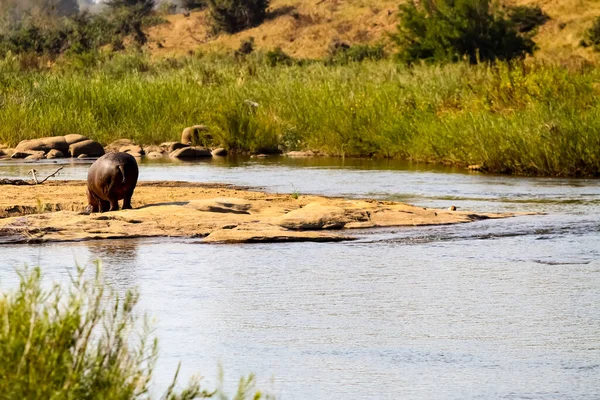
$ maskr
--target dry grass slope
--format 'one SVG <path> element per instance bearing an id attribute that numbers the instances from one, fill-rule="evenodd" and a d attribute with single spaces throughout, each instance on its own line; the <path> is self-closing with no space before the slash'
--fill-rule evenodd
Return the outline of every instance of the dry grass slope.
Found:
<path id="1" fill-rule="evenodd" d="M 387 33 L 395 30 L 399 0 L 273 0 L 269 20 L 258 27 L 232 35 L 210 36 L 207 27 L 207 14 L 203 11 L 193 13 L 187 18 L 180 14 L 168 17 L 169 23 L 152 28 L 150 33 L 152 53 L 160 57 L 182 55 L 194 51 L 225 51 L 237 49 L 242 41 L 254 36 L 257 49 L 269 50 L 280 47 L 287 53 L 297 58 L 317 58 L 325 55 L 329 44 L 336 39 L 353 44 L 376 43 L 389 43 Z M 545 62 L 560 63 L 581 60 L 600 61 L 600 56 L 589 49 L 582 48 L 579 44 L 585 30 L 591 25 L 594 18 L 600 15 L 600 1 L 594 0 L 502 0 L 504 5 L 539 5 L 552 19 L 540 28 L 535 38 L 540 48 L 535 57 Z"/>

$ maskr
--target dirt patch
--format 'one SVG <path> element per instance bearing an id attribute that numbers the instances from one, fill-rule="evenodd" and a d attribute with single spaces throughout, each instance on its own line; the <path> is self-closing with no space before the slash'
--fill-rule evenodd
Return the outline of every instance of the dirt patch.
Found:
<path id="1" fill-rule="evenodd" d="M 427 209 L 399 203 L 370 200 L 353 200 L 315 196 L 298 196 L 265 193 L 227 185 L 180 182 L 141 182 L 136 189 L 132 203 L 134 209 L 100 214 L 87 214 L 83 212 L 86 205 L 85 181 L 56 181 L 42 185 L 23 186 L 1 185 L 3 196 L 0 202 L 0 243 L 30 243 L 142 237 L 197 237 L 206 242 L 237 243 L 352 240 L 351 229 L 399 226 L 409 226 L 466 223 L 482 219 L 512 217 L 511 213 L 496 214 Z"/>

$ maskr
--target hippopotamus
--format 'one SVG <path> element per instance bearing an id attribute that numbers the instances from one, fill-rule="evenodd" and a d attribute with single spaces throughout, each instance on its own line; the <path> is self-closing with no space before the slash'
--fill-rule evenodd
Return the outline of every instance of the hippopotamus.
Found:
<path id="1" fill-rule="evenodd" d="M 121 152 L 115 153 L 108 153 L 98 159 L 93 163 L 88 172 L 87 185 L 87 191 L 88 205 L 85 211 L 92 212 L 117 211 L 119 208 L 119 200 L 123 199 L 123 209 L 131 209 L 131 200 L 139 175 L 138 165 L 134 157 L 127 153 Z"/>

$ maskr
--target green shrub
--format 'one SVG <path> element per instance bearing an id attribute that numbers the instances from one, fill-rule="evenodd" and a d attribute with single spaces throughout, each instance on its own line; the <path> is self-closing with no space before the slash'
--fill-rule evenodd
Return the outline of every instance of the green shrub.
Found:
<path id="1" fill-rule="evenodd" d="M 339 64 L 343 65 L 352 62 L 361 62 L 366 60 L 377 61 L 384 59 L 385 55 L 384 47 L 382 44 L 374 45 L 364 44 L 351 46 L 345 43 L 337 41 L 333 41 L 328 48 L 328 56 L 326 60 L 329 64 Z"/>
<path id="2" fill-rule="evenodd" d="M 490 0 L 434 0 L 422 1 L 417 4 L 414 0 L 410 0 L 407 4 L 400 5 L 400 22 L 397 33 L 391 37 L 400 48 L 399 58 L 409 63 L 419 60 L 436 61 L 456 61 L 466 58 L 471 64 L 479 61 L 508 60 L 522 57 L 533 52 L 535 44 L 532 40 L 519 34 L 514 23 L 490 5 Z"/>
<path id="3" fill-rule="evenodd" d="M 600 17 L 598 17 L 594 20 L 593 24 L 585 33 L 584 39 L 581 41 L 581 45 L 585 47 L 589 47 L 590 46 L 594 48 L 594 50 L 600 51 Z"/>
<path id="4" fill-rule="evenodd" d="M 99 278 L 99 266 L 94 281 L 84 279 L 85 271 L 80 267 L 66 289 L 56 284 L 47 289 L 43 284 L 40 269 L 25 269 L 19 273 L 20 281 L 18 289 L 0 294 L 0 390 L 4 399 L 112 399 L 116 400 L 151 399 L 150 387 L 158 352 L 158 341 L 150 335 L 151 330 L 146 318 L 141 325 L 135 311 L 138 295 L 130 290 L 122 298 L 113 293 Z M 193 379 L 179 394 L 175 390 L 179 367 L 168 390 L 161 398 L 167 400 L 187 400 L 217 396 L 222 399 L 228 398 L 221 390 L 209 392 L 201 388 L 198 379 Z M 260 399 L 262 395 L 254 390 L 254 377 L 241 378 L 235 399 Z"/>
<path id="5" fill-rule="evenodd" d="M 181 0 L 180 2 L 180 6 L 185 9 L 187 10 L 200 9 L 204 8 L 208 5 L 206 0 Z"/>
<path id="6" fill-rule="evenodd" d="M 265 19 L 270 0 L 208 0 L 208 4 L 210 9 L 210 16 L 211 26 L 214 33 L 224 32 L 229 33 L 235 33 L 261 24 Z"/>
<path id="7" fill-rule="evenodd" d="M 519 6 L 510 7 L 508 13 L 509 18 L 513 22 L 520 33 L 528 33 L 534 31 L 537 27 L 546 23 L 551 18 L 538 6 L 530 6 L 525 5 Z"/>
<path id="8" fill-rule="evenodd" d="M 290 56 L 283 51 L 279 46 L 273 50 L 267 52 L 265 56 L 268 64 L 272 67 L 279 65 L 285 65 L 289 66 L 294 64 L 295 60 Z"/>

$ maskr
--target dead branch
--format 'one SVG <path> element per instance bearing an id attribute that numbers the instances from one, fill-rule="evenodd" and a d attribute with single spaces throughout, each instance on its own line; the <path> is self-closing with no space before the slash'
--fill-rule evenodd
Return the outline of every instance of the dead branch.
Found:
<path id="1" fill-rule="evenodd" d="M 40 182 L 38 183 L 41 184 L 42 184 L 50 178 L 56 176 L 60 170 L 61 171 L 64 167 L 62 166 L 55 171 Z M 37 181 L 36 179 L 36 183 L 37 185 Z M 35 175 L 34 176 L 35 178 Z"/>

